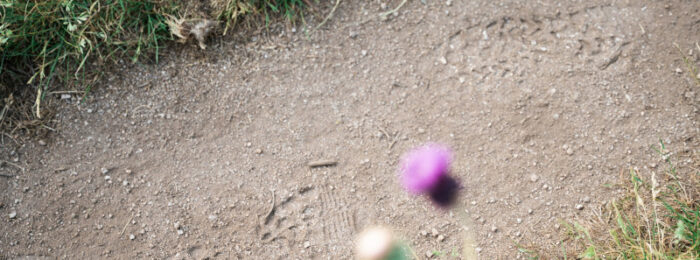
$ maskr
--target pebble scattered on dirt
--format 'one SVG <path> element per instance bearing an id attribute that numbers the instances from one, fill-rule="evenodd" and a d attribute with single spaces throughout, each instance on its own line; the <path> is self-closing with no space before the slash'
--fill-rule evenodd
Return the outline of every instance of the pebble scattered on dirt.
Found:
<path id="1" fill-rule="evenodd" d="M 681 59 L 667 49 L 670 39 L 685 49 L 694 49 L 698 28 L 685 26 L 699 19 L 687 1 L 665 10 L 663 3 L 635 1 L 607 3 L 589 2 L 453 1 L 409 1 L 385 21 L 378 20 L 380 12 L 394 9 L 396 1 L 350 1 L 339 6 L 336 15 L 317 34 L 290 33 L 285 26 L 269 26 L 269 34 L 212 41 L 205 52 L 184 44 L 166 53 L 157 64 L 130 66 L 128 61 L 116 65 L 117 71 L 105 71 L 105 80 L 82 103 L 73 95 L 57 95 L 61 107 L 54 119 L 59 127 L 33 144 L 0 150 L 6 161 L 0 163 L 0 178 L 2 211 L 8 216 L 0 230 L 0 255 L 16 259 L 35 254 L 80 259 L 90 256 L 105 258 L 209 258 L 221 251 L 220 257 L 238 259 L 275 258 L 351 258 L 352 237 L 367 224 L 382 224 L 414 236 L 411 245 L 431 258 L 452 248 L 463 249 L 462 231 L 474 236 L 477 255 L 485 259 L 524 259 L 511 242 L 534 244 L 552 252 L 560 252 L 557 220 L 586 215 L 599 203 L 621 194 L 616 188 L 600 188 L 619 179 L 619 172 L 635 166 L 661 170 L 664 157 L 650 161 L 649 147 L 663 137 L 669 147 L 697 147 L 692 135 L 697 130 L 698 95 Z M 456 151 L 451 174 L 463 185 L 454 210 L 436 210 L 426 198 L 408 196 L 401 188 L 395 173 L 402 152 L 426 142 L 444 142 Z"/>

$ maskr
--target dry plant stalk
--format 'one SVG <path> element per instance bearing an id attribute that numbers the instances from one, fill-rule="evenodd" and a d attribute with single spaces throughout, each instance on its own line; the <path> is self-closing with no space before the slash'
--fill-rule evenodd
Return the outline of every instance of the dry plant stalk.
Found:
<path id="1" fill-rule="evenodd" d="M 200 48 L 204 50 L 206 47 L 206 39 L 214 30 L 218 25 L 217 21 L 206 19 L 187 20 L 182 18 L 176 18 L 168 14 L 166 23 L 167 23 L 169 27 L 171 34 L 179 38 L 178 42 L 184 43 L 191 38 L 196 39 Z"/>

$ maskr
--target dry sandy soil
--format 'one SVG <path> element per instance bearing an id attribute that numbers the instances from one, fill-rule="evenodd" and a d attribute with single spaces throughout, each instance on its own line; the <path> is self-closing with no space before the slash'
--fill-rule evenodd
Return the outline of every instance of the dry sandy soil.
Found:
<path id="1" fill-rule="evenodd" d="M 551 253 L 549 259 L 561 251 L 558 220 L 591 218 L 602 204 L 622 193 L 614 186 L 623 172 L 634 166 L 644 175 L 661 168 L 661 158 L 649 148 L 662 138 L 676 155 L 698 149 L 699 86 L 692 80 L 675 42 L 696 66 L 700 56 L 700 2 L 694 0 L 672 1 L 410 1 L 395 14 L 381 20 L 377 15 L 398 5 L 400 1 L 343 1 L 327 24 L 307 39 L 298 27 L 272 26 L 269 33 L 212 40 L 207 51 L 199 51 L 193 43 L 168 51 L 158 65 L 126 66 L 110 74 L 84 105 L 75 98 L 63 99 L 54 134 L 20 145 L 3 135 L 0 187 L 0 258 L 33 257 L 80 259 L 110 258 L 201 259 L 351 259 L 353 236 L 366 225 L 377 224 L 389 226 L 410 243 L 421 259 L 434 250 L 443 254 L 434 258 L 510 259 L 522 258 L 515 245 L 517 241 Z M 447 210 L 435 208 L 428 199 L 406 195 L 397 181 L 397 160 L 406 150 L 429 141 L 447 143 L 455 152 L 452 174 L 462 185 L 456 205 Z M 306 163 L 321 159 L 337 160 L 337 166 L 311 169 Z"/>

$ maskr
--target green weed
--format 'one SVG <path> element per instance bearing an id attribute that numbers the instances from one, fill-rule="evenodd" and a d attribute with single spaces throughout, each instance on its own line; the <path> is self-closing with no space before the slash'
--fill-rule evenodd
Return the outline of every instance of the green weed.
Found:
<path id="1" fill-rule="evenodd" d="M 166 5 L 152 1 L 115 0 L 111 1 L 67 0 L 29 1 L 6 0 L 0 2 L 0 73 L 3 82 L 11 87 L 12 92 L 21 91 L 21 86 L 34 86 L 37 98 L 32 111 L 36 118 L 42 118 L 41 102 L 44 98 L 50 85 L 60 82 L 65 83 L 76 82 L 83 85 L 99 71 L 92 68 L 88 71 L 85 67 L 89 60 L 99 64 L 125 57 L 135 62 L 144 54 L 152 51 L 157 54 L 164 41 L 171 39 L 163 13 L 169 11 Z"/>
<path id="2" fill-rule="evenodd" d="M 677 170 L 670 159 L 670 154 L 661 141 L 659 147 L 653 147 L 666 162 L 668 166 L 663 176 L 658 176 L 652 172 L 650 180 L 645 180 L 634 170 L 630 170 L 628 186 L 629 195 L 621 199 L 612 201 L 608 209 L 611 217 L 607 234 L 603 233 L 597 236 L 590 236 L 589 228 L 575 222 L 563 222 L 567 237 L 581 249 L 575 255 L 582 259 L 700 259 L 700 203 L 697 199 L 697 183 L 689 179 L 681 179 L 678 175 Z M 663 187 L 660 183 L 665 176 L 668 182 Z M 601 227 L 591 227 L 596 229 Z"/>
<path id="3" fill-rule="evenodd" d="M 62 85 L 66 88 L 80 86 L 86 93 L 99 78 L 101 69 L 107 63 L 127 59 L 133 63 L 140 62 L 145 58 L 157 62 L 161 50 L 167 42 L 174 40 L 168 22 L 184 13 L 188 13 L 187 4 L 195 1 L 155 0 L 46 0 L 40 1 L 0 0 L 0 106 L 3 112 L 0 116 L 0 128 L 5 129 L 14 123 L 8 121 L 41 120 L 48 112 L 43 109 L 42 103 L 50 88 Z M 224 34 L 232 28 L 241 17 L 251 14 L 261 14 L 268 25 L 272 15 L 285 17 L 293 21 L 309 3 L 305 0 L 211 0 L 215 18 L 225 25 Z M 15 112 L 13 106 L 26 105 L 31 98 L 31 115 Z"/>

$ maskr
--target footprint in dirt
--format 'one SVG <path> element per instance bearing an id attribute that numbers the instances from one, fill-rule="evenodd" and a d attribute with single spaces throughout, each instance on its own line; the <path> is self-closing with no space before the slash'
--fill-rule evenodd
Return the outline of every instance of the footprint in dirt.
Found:
<path id="1" fill-rule="evenodd" d="M 508 77 L 522 78 L 526 75 L 531 75 L 542 62 L 571 62 L 571 58 L 576 58 L 583 68 L 590 69 L 603 70 L 620 60 L 621 54 L 629 48 L 631 21 L 623 21 L 625 16 L 619 16 L 623 11 L 617 7 L 606 5 L 598 5 L 566 13 L 558 13 L 543 15 L 532 14 L 518 17 L 504 16 L 470 26 L 452 33 L 444 43 L 436 50 L 439 57 L 444 57 L 451 63 L 465 68 L 457 68 L 462 77 L 473 77 L 472 82 L 480 82 Z M 611 25 L 601 26 L 608 23 L 610 17 L 621 17 Z"/>
<path id="2" fill-rule="evenodd" d="M 259 216 L 259 222 L 256 229 L 260 241 L 268 247 L 273 247 L 282 252 L 297 252 L 301 249 L 306 251 L 323 252 L 331 252 L 330 249 L 336 249 L 349 246 L 346 242 L 356 233 L 354 212 L 348 209 L 349 204 L 337 194 L 335 189 L 330 186 L 304 187 L 298 191 L 285 194 L 281 192 L 270 192 L 271 203 L 264 213 Z"/>

